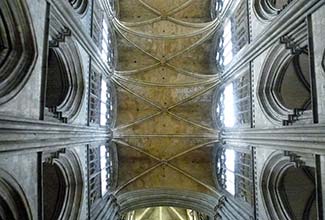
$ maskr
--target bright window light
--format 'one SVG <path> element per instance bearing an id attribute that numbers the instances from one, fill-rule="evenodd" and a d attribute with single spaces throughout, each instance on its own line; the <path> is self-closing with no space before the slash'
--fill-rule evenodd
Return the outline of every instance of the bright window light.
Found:
<path id="1" fill-rule="evenodd" d="M 101 177 L 101 191 L 103 196 L 107 191 L 107 184 L 108 186 L 107 179 L 107 173 L 106 169 L 107 163 L 107 159 L 106 154 L 107 156 L 107 150 L 105 145 L 101 145 L 100 148 L 100 159 Z"/>
<path id="2" fill-rule="evenodd" d="M 226 167 L 226 190 L 233 195 L 235 195 L 235 159 L 236 161 L 235 155 L 235 151 L 230 149 L 226 149 L 225 153 L 226 161 L 225 163 Z"/>
<path id="3" fill-rule="evenodd" d="M 234 97 L 233 85 L 231 82 L 229 85 L 225 87 L 224 94 L 224 123 L 226 127 L 233 127 L 235 124 L 235 111 L 234 106 L 235 108 Z"/>
<path id="4" fill-rule="evenodd" d="M 232 38 L 231 21 L 227 21 L 224 27 L 224 31 L 223 35 L 224 41 L 224 55 L 223 53 L 224 59 L 224 63 L 223 63 L 225 66 L 229 64 L 232 60 L 233 59 L 233 55 L 232 51 L 233 49 Z"/>
<path id="5" fill-rule="evenodd" d="M 100 113 L 100 124 L 101 126 L 105 126 L 107 121 L 107 96 L 108 90 L 106 82 L 104 79 L 102 79 L 101 84 L 101 96 Z"/>

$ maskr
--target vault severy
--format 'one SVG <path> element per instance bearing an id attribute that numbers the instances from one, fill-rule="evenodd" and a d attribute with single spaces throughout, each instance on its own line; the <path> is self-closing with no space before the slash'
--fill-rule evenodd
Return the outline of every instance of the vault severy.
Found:
<path id="1" fill-rule="evenodd" d="M 110 11 L 114 16 L 112 22 L 116 33 L 118 58 L 117 66 L 112 79 L 117 89 L 117 122 L 113 132 L 113 141 L 117 144 L 119 164 L 119 171 L 118 186 L 115 192 L 117 196 L 127 193 L 145 190 L 174 190 L 180 192 L 202 193 L 208 196 L 215 197 L 219 196 L 218 190 L 214 184 L 212 163 L 213 159 L 213 147 L 218 141 L 218 132 L 213 123 L 211 110 L 213 92 L 220 82 L 218 75 L 212 67 L 213 39 L 218 28 L 219 18 L 211 19 L 210 14 L 210 0 L 188 0 L 166 1 L 134 0 L 128 1 L 120 0 L 116 12 Z"/>

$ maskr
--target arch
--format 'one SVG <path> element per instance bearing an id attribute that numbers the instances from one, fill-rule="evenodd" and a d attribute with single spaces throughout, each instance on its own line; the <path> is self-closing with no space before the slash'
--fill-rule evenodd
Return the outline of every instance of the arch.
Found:
<path id="1" fill-rule="evenodd" d="M 213 151 L 214 158 L 212 162 L 213 166 L 213 174 L 214 182 L 219 191 L 226 195 L 228 199 L 232 200 L 233 199 L 236 203 L 241 204 L 249 210 L 254 206 L 253 195 L 254 190 L 253 179 L 253 161 L 250 146 L 244 146 L 246 145 L 238 146 L 223 145 L 219 144 L 215 144 L 215 147 Z M 230 184 L 226 184 L 229 179 L 228 174 L 233 179 Z M 228 167 L 232 165 L 232 168 Z"/>
<path id="2" fill-rule="evenodd" d="M 266 208 L 269 219 L 287 220 L 296 219 L 306 220 L 313 219 L 309 216 L 314 216 L 316 212 L 315 197 L 314 168 L 305 166 L 303 161 L 300 160 L 300 157 L 295 154 L 285 154 L 279 151 L 273 153 L 268 160 L 262 170 L 261 180 L 261 184 L 263 203 Z M 299 198 L 295 197 L 298 193 Z M 303 207 L 298 207 L 299 205 L 303 205 Z M 299 181 L 295 180 L 299 179 Z"/>
<path id="3" fill-rule="evenodd" d="M 185 208 L 190 209 L 209 215 L 212 219 L 215 215 L 215 208 L 218 203 L 218 199 L 208 195 L 200 193 L 195 192 L 183 191 L 167 189 L 149 189 L 147 190 L 139 190 L 125 193 L 117 196 L 117 201 L 121 208 L 121 214 L 124 214 L 130 211 L 137 209 L 158 206 L 167 206 Z"/>
<path id="4" fill-rule="evenodd" d="M 35 65 L 37 54 L 36 42 L 33 27 L 29 24 L 32 24 L 25 1 L 16 1 L 4 0 L 0 2 L 0 104 L 6 103 L 18 94 L 27 82 Z"/>
<path id="5" fill-rule="evenodd" d="M 308 105 L 303 105 L 299 106 L 299 101 L 293 101 L 294 105 L 289 104 L 288 100 L 295 99 L 295 95 L 292 91 L 306 90 L 310 98 L 310 91 L 308 91 L 308 80 L 304 79 L 304 75 L 301 71 L 298 60 L 300 59 L 300 55 L 305 55 L 306 46 L 299 51 L 294 52 L 291 50 L 286 48 L 286 45 L 280 43 L 271 48 L 271 49 L 263 63 L 261 76 L 258 81 L 257 88 L 258 95 L 257 98 L 261 106 L 264 113 L 273 123 L 287 125 L 287 122 L 292 123 L 300 119 L 311 120 L 311 112 L 308 108 Z M 284 82 L 294 75 L 296 75 L 295 81 L 291 81 L 291 94 L 286 92 L 283 88 Z M 285 94 L 288 96 L 284 98 Z"/>
<path id="6" fill-rule="evenodd" d="M 32 216 L 30 208 L 28 204 L 27 199 L 22 188 L 16 180 L 8 173 L 0 168 L 0 219 L 26 220 L 31 220 Z"/>
<path id="7" fill-rule="evenodd" d="M 87 11 L 89 3 L 88 0 L 68 0 L 70 4 L 78 14 L 83 15 L 85 15 Z"/>
<path id="8" fill-rule="evenodd" d="M 50 47 L 48 61 L 48 68 L 47 87 L 45 105 L 49 110 L 49 111 L 54 113 L 56 117 L 65 122 L 68 121 L 73 121 L 78 114 L 79 113 L 84 95 L 84 87 L 85 89 L 83 74 L 83 68 L 81 62 L 81 57 L 78 49 L 72 37 L 66 37 L 64 42 L 59 43 L 56 47 Z"/>
<path id="9" fill-rule="evenodd" d="M 90 102 L 89 109 L 89 120 L 91 124 L 98 126 L 98 125 L 103 126 L 115 127 L 115 125 L 117 118 L 117 97 L 116 88 L 113 82 L 103 74 L 97 66 L 98 65 L 92 64 L 90 80 L 90 89 L 89 104 Z M 101 114 L 103 118 L 103 112 L 101 112 L 101 104 L 103 104 L 106 103 L 106 110 L 104 114 L 107 116 L 105 125 L 101 123 Z M 103 89 L 106 90 L 106 94 L 103 93 Z M 104 89 L 103 84 L 105 84 Z"/>
<path id="10" fill-rule="evenodd" d="M 57 203 L 54 205 L 52 217 L 54 217 L 50 219 L 78 219 L 82 200 L 83 196 L 83 174 L 81 168 L 81 164 L 77 155 L 73 150 L 64 150 L 56 154 L 57 156 L 53 158 L 51 157 L 44 161 L 43 166 L 52 166 L 50 171 L 55 171 L 57 174 L 57 181 L 61 187 L 61 191 L 57 191 Z M 47 192 L 43 191 L 44 198 L 48 198 L 45 195 Z M 48 175 L 44 175 L 45 177 Z"/>
<path id="11" fill-rule="evenodd" d="M 271 20 L 275 18 L 289 3 L 290 5 L 291 0 L 255 0 L 254 3 L 254 10 L 258 17 L 263 20 Z"/>
<path id="12" fill-rule="evenodd" d="M 43 188 L 44 196 L 43 194 L 44 204 L 44 219 L 49 220 L 54 220 L 59 219 L 60 214 L 64 206 L 64 201 L 67 194 L 67 187 L 62 171 L 56 164 L 44 163 L 43 166 Z"/>

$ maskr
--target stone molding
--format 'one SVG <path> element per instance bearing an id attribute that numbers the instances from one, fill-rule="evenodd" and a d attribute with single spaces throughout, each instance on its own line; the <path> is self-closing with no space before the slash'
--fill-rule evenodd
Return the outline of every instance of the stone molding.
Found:
<path id="1" fill-rule="evenodd" d="M 8 0 L 4 0 L 0 2 L 0 8 L 2 16 L 0 18 L 0 42 L 4 44 L 0 46 L 0 71 L 1 75 L 0 82 L 0 105 L 6 103 L 18 94 L 26 84 L 32 72 L 36 62 L 38 54 L 34 30 L 31 25 L 32 23 L 28 11 L 25 0 L 14 1 Z"/>
<path id="2" fill-rule="evenodd" d="M 218 202 L 218 198 L 213 197 L 205 194 L 195 192 L 167 189 L 149 189 L 147 190 L 140 190 L 129 192 L 123 194 L 117 195 L 117 201 L 121 208 L 121 214 L 123 214 L 136 209 L 151 207 L 156 206 L 170 206 L 186 208 L 190 209 L 209 215 L 212 219 L 215 215 L 215 207 Z"/>
<path id="3" fill-rule="evenodd" d="M 39 120 L 20 119 L 18 118 L 0 115 L 0 152 L 4 152 L 21 150 L 38 151 L 41 149 L 45 150 L 46 148 L 51 149 L 59 149 L 63 146 L 67 147 L 85 144 L 101 142 L 109 140 L 112 134 L 111 131 L 105 128 L 98 128 L 85 126 L 69 125 L 59 123 L 39 121 Z"/>

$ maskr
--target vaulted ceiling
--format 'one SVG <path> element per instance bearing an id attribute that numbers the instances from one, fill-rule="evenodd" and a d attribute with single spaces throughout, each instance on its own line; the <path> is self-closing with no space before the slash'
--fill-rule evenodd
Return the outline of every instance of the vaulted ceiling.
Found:
<path id="1" fill-rule="evenodd" d="M 210 12 L 211 0 L 120 0 L 116 10 L 117 15 L 113 22 L 116 33 L 118 62 L 113 78 L 117 91 L 117 121 L 113 129 L 114 141 L 117 145 L 119 165 L 118 186 L 115 194 L 120 195 L 124 193 L 140 190 L 164 189 L 202 193 L 214 196 L 218 193 L 213 178 L 213 146 L 218 140 L 218 132 L 215 128 L 212 116 L 212 104 L 213 94 L 219 83 L 219 78 L 213 67 L 213 45 L 218 19 L 211 19 Z"/>

